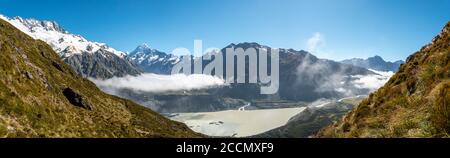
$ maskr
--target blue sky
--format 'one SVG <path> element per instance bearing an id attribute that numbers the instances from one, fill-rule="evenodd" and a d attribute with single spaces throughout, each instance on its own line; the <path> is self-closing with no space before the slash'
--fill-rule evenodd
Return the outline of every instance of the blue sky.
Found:
<path id="1" fill-rule="evenodd" d="M 379 55 L 389 60 L 395 60 L 404 59 L 432 39 L 450 19 L 450 1 L 446 0 L 145 0 L 74 0 L 70 1 L 58 0 L 42 0 L 38 1 L 22 0 L 0 0 L 0 14 L 11 16 L 52 20 L 56 21 L 71 33 L 80 34 L 89 40 L 103 42 L 119 50 L 126 51 L 132 51 L 138 44 L 147 43 L 154 48 L 169 52 L 175 48 L 182 47 L 192 49 L 194 39 L 203 40 L 204 47 L 224 47 L 230 43 L 249 42 L 256 42 L 273 47 L 289 48 L 310 50 L 319 57 L 337 60 L 355 57 L 360 57 L 364 58 L 375 55 Z"/>

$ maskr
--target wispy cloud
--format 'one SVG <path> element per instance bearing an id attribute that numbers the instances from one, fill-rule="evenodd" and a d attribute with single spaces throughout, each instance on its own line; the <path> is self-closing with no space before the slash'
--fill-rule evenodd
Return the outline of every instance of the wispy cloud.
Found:
<path id="1" fill-rule="evenodd" d="M 305 44 L 306 48 L 307 51 L 311 53 L 320 58 L 333 59 L 334 59 L 334 51 L 330 50 L 329 51 L 326 47 L 327 40 L 326 42 L 325 35 L 319 32 L 315 32 L 310 38 L 308 38 Z"/>
<path id="2" fill-rule="evenodd" d="M 370 69 L 372 71 L 378 74 L 374 74 L 363 76 L 361 75 L 353 76 L 357 79 L 353 81 L 353 82 L 357 88 L 366 88 L 370 90 L 370 91 L 374 91 L 383 86 L 394 74 L 394 73 L 390 71 L 388 72 L 378 71 Z"/>
<path id="3" fill-rule="evenodd" d="M 318 48 L 323 45 L 324 45 L 324 42 L 322 34 L 318 32 L 317 32 L 313 34 L 313 36 L 308 39 L 306 43 L 306 49 L 307 51 L 312 53 L 316 53 Z"/>
<path id="4" fill-rule="evenodd" d="M 208 88 L 212 87 L 225 85 L 224 80 L 213 76 L 207 75 L 198 74 L 188 75 L 183 74 L 167 75 L 160 75 L 148 73 L 137 76 L 128 76 L 120 78 L 116 77 L 106 80 L 90 79 L 92 81 L 103 90 L 111 92 L 122 89 L 130 89 L 135 91 L 148 92 L 159 92 L 174 91 L 191 90 Z"/>
<path id="5" fill-rule="evenodd" d="M 314 91 L 320 93 L 337 92 L 343 96 L 351 96 L 365 94 L 376 90 L 385 84 L 394 73 L 392 72 L 384 72 L 372 70 L 375 74 L 359 75 L 351 75 L 346 72 L 345 69 L 333 69 L 333 65 L 325 60 L 313 60 L 311 55 L 306 55 L 304 60 L 297 68 L 297 84 L 307 84 L 316 85 Z"/>

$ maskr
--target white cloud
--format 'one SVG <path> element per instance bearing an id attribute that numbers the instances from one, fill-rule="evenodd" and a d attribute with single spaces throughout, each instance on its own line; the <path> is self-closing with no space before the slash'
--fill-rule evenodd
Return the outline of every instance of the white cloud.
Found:
<path id="1" fill-rule="evenodd" d="M 392 72 L 385 72 L 372 70 L 368 69 L 376 74 L 358 75 L 349 75 L 344 70 L 339 70 L 331 71 L 333 66 L 326 63 L 325 60 L 318 60 L 313 63 L 310 55 L 306 55 L 304 60 L 297 68 L 297 83 L 308 83 L 312 84 L 317 85 L 313 91 L 321 93 L 328 92 L 337 92 L 345 96 L 351 96 L 365 94 L 375 91 L 386 83 L 394 73 Z"/>
<path id="2" fill-rule="evenodd" d="M 334 59 L 335 58 L 334 54 L 335 55 L 334 51 L 326 49 L 326 41 L 325 37 L 322 33 L 318 32 L 316 32 L 307 40 L 305 44 L 306 48 L 306 52 L 307 51 L 311 53 L 320 58 L 330 59 Z"/>
<path id="3" fill-rule="evenodd" d="M 368 69 L 378 74 L 367 75 L 363 76 L 362 75 L 352 76 L 354 77 L 358 78 L 357 79 L 353 81 L 353 82 L 357 88 L 364 88 L 374 91 L 381 87 L 392 77 L 394 73 L 390 71 L 391 72 L 375 71 L 377 70 Z"/>
<path id="4" fill-rule="evenodd" d="M 170 91 L 191 90 L 208 88 L 225 85 L 224 80 L 217 77 L 207 75 L 199 74 L 187 75 L 183 74 L 167 75 L 162 75 L 147 73 L 137 76 L 128 76 L 120 78 L 116 77 L 109 79 L 103 80 L 93 79 L 89 79 L 92 81 L 98 86 L 102 89 L 106 91 L 113 92 L 120 89 L 129 89 L 137 91 L 146 92 L 163 92 Z"/>
<path id="5" fill-rule="evenodd" d="M 319 46 L 323 45 L 324 41 L 321 33 L 317 32 L 313 34 L 313 36 L 308 39 L 306 43 L 306 47 L 307 51 L 314 53 L 316 53 Z"/>

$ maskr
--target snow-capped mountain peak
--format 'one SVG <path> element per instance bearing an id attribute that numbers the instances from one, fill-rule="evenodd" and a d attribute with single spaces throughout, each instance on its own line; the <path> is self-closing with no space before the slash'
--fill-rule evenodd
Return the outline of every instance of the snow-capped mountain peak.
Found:
<path id="1" fill-rule="evenodd" d="M 179 57 L 171 54 L 168 54 L 164 52 L 154 49 L 152 49 L 149 45 L 144 43 L 136 47 L 136 49 L 128 54 L 127 59 L 135 63 L 145 71 L 148 72 L 163 74 L 167 74 L 170 73 L 171 67 L 180 61 Z"/>
<path id="2" fill-rule="evenodd" d="M 147 43 L 143 43 L 136 48 L 138 49 L 142 49 L 140 50 L 146 49 L 150 49 L 150 47 Z"/>
<path id="3" fill-rule="evenodd" d="M 63 33 L 69 33 L 66 31 L 55 22 L 53 21 L 46 21 L 48 20 L 41 21 L 34 19 L 24 19 L 20 17 L 15 17 L 10 20 L 14 20 L 17 21 L 21 23 L 31 31 L 34 32 L 34 29 L 37 28 L 42 28 L 47 31 L 55 31 Z"/>
<path id="4" fill-rule="evenodd" d="M 152 49 L 151 49 L 149 45 L 145 43 L 142 44 L 136 47 L 133 51 L 128 54 L 130 56 L 135 56 L 141 54 L 148 54 L 156 51 L 158 50 Z"/>
<path id="5" fill-rule="evenodd" d="M 63 57 L 69 57 L 75 54 L 80 54 L 84 52 L 91 53 L 96 52 L 101 49 L 113 53 L 118 56 L 123 58 L 125 55 L 125 53 L 116 50 L 110 47 L 103 43 L 94 42 L 86 40 L 85 38 L 79 35 L 71 34 L 55 22 L 51 21 L 31 19 L 25 19 L 18 17 L 10 18 L 0 14 L 0 18 L 8 22 L 23 32 L 27 34 L 35 39 L 38 39 L 46 42 L 57 52 Z"/>
<path id="6" fill-rule="evenodd" d="M 70 65 L 75 72 L 84 77 L 98 78 L 103 79 L 115 77 L 122 77 L 128 75 L 139 75 L 142 71 L 129 61 L 127 59 L 125 53 L 116 50 L 103 43 L 90 41 L 79 35 L 69 33 L 54 21 L 43 21 L 29 18 L 28 20 L 20 17 L 9 18 L 0 14 L 0 19 L 4 20 L 11 24 L 32 38 L 41 40 L 47 43 L 56 52 L 57 52 L 66 64 Z"/>

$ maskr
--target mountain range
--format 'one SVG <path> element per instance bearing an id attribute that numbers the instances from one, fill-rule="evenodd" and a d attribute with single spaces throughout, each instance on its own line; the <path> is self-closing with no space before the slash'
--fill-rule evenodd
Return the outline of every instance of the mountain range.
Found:
<path id="1" fill-rule="evenodd" d="M 389 71 L 396 72 L 400 66 L 400 65 L 404 63 L 404 61 L 400 60 L 393 62 L 385 61 L 382 57 L 378 56 L 373 56 L 375 57 L 370 57 L 366 59 L 354 58 L 341 61 L 341 63 L 349 64 L 365 68 L 370 69 L 381 71 Z"/>
<path id="2" fill-rule="evenodd" d="M 18 29 L 35 39 L 38 39 L 43 41 L 50 45 L 53 50 L 58 53 L 60 57 L 76 71 L 76 72 L 84 77 L 101 78 L 122 77 L 128 75 L 139 75 L 142 71 L 130 61 L 126 60 L 126 53 L 114 49 L 103 43 L 94 42 L 86 40 L 85 38 L 79 35 L 72 34 L 65 30 L 55 22 L 51 21 L 42 21 L 34 19 L 25 19 L 18 17 L 11 18 L 1 15 L 0 14 L 0 19 L 7 21 Z"/>
<path id="3" fill-rule="evenodd" d="M 152 92 L 138 91 L 126 88 L 116 89 L 109 87 L 100 86 L 100 88 L 112 94 L 120 96 L 137 102 L 161 113 L 188 112 L 208 112 L 212 111 L 233 109 L 238 108 L 249 103 L 256 109 L 293 107 L 324 98 L 327 99 L 336 99 L 351 96 L 368 94 L 377 88 L 368 83 L 365 82 L 366 78 L 370 78 L 372 82 L 382 82 L 391 76 L 384 76 L 376 72 L 360 67 L 324 59 L 320 59 L 305 51 L 299 51 L 292 49 L 280 49 L 280 79 L 279 91 L 275 94 L 269 95 L 264 95 L 260 93 L 261 84 L 238 84 L 238 83 L 201 90 L 182 91 L 176 92 L 160 92 L 156 93 Z M 259 47 L 269 50 L 272 48 L 256 43 L 245 42 L 245 43 L 231 44 L 223 48 L 222 51 L 229 47 L 246 49 L 251 48 L 255 48 L 259 57 Z M 134 52 L 147 52 L 148 57 L 144 57 L 142 61 L 155 57 L 157 51 L 160 57 L 165 57 L 166 55 L 158 51 L 141 46 Z M 208 64 L 211 60 L 203 60 L 204 65 Z M 171 67 L 174 63 L 169 62 L 167 67 Z M 192 60 L 202 60 L 200 57 Z M 134 59 L 139 60 L 137 54 Z M 150 71 L 154 74 L 159 72 Z M 226 54 L 223 52 L 224 60 Z M 177 60 L 173 57 L 173 62 Z M 171 59 L 167 57 L 162 59 Z"/>
<path id="4" fill-rule="evenodd" d="M 9 22 L 17 28 L 35 39 L 42 40 L 50 45 L 60 56 L 64 61 L 68 64 L 78 73 L 84 77 L 88 77 L 104 79 L 115 77 L 122 77 L 128 75 L 136 76 L 144 72 L 148 73 L 165 74 L 169 74 L 173 66 L 180 61 L 180 57 L 151 48 L 146 44 L 139 45 L 136 49 L 128 53 L 116 50 L 103 43 L 90 41 L 79 35 L 71 34 L 55 22 L 46 20 L 26 19 L 19 17 L 10 18 L 0 14 L 0 18 Z M 395 71 L 403 61 L 387 62 L 378 56 L 366 59 L 359 59 L 355 58 L 341 61 L 343 63 L 370 69 L 382 71 Z"/>

